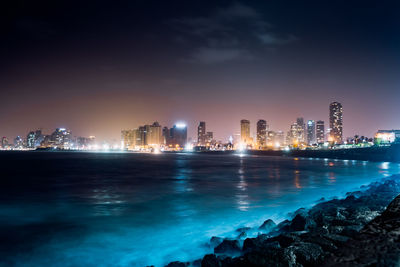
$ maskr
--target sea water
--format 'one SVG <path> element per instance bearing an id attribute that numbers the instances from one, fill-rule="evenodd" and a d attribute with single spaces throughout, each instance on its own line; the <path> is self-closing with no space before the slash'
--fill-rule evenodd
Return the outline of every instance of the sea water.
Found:
<path id="1" fill-rule="evenodd" d="M 347 191 L 356 190 L 362 186 L 399 172 L 399 164 L 343 160 L 256 156 L 241 154 L 162 153 L 158 154 L 111 153 L 45 152 L 1 152 L 0 160 L 0 264 L 23 266 L 142 266 L 150 265 L 161 266 L 171 261 L 189 261 L 200 259 L 205 253 L 213 253 L 208 240 L 213 236 L 235 236 L 235 229 L 245 226 L 255 227 L 270 218 L 278 222 L 288 217 L 288 213 L 302 207 L 308 207 L 322 198 L 343 197 Z"/>

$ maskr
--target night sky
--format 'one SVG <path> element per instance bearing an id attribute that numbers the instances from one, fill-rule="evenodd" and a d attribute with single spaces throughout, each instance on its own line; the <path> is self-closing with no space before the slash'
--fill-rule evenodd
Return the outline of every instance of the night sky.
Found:
<path id="1" fill-rule="evenodd" d="M 186 121 L 189 127 L 189 136 L 193 136 L 199 120 L 207 121 L 207 130 L 213 131 L 218 139 L 226 140 L 230 134 L 239 133 L 239 121 L 244 118 L 251 120 L 253 133 L 257 119 L 266 119 L 271 129 L 287 131 L 296 117 L 327 121 L 329 102 L 340 101 L 344 108 L 344 137 L 356 134 L 372 136 L 377 129 L 400 128 L 400 1 L 394 1 L 151 1 L 14 1 L 13 6 L 2 7 L 1 26 L 0 63 L 0 135 L 12 138 L 18 135 L 26 136 L 27 131 L 42 128 L 48 133 L 56 127 L 69 127 L 75 135 L 94 135 L 101 139 L 119 139 L 121 129 L 127 129 L 158 120 L 163 125 L 171 126 L 178 121 Z"/>

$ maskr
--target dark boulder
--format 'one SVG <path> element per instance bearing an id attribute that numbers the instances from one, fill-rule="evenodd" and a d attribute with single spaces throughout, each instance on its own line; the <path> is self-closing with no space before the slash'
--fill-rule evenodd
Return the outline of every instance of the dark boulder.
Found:
<path id="1" fill-rule="evenodd" d="M 239 266 L 274 266 L 278 267 L 289 266 L 300 266 L 296 262 L 296 256 L 288 250 L 288 254 L 281 248 L 271 248 L 261 251 L 253 251 L 245 254 Z"/>
<path id="2" fill-rule="evenodd" d="M 271 231 L 274 227 L 275 229 L 276 225 L 274 221 L 270 219 L 269 219 L 265 221 L 264 222 L 259 228 L 260 230 L 267 231 Z"/>
<path id="3" fill-rule="evenodd" d="M 223 254 L 236 254 L 239 252 L 241 252 L 240 244 L 238 240 L 233 240 L 225 239 L 223 242 L 216 247 L 214 249 L 214 253 Z"/>
<path id="4" fill-rule="evenodd" d="M 279 235 L 268 239 L 267 241 L 270 242 L 277 241 L 282 248 L 285 248 L 289 246 L 293 243 L 299 241 L 300 241 L 299 235 L 294 234 L 290 233 L 283 233 Z"/>
<path id="5" fill-rule="evenodd" d="M 311 243 L 301 242 L 296 242 L 289 247 L 284 250 L 286 255 L 290 255 L 294 254 L 296 259 L 296 262 L 302 265 L 307 266 L 319 266 L 319 265 L 322 261 L 324 253 L 322 249 L 319 245 Z"/>
<path id="6" fill-rule="evenodd" d="M 290 230 L 290 226 L 291 222 L 289 220 L 285 220 L 283 221 L 277 225 L 278 230 L 282 232 L 285 232 Z"/>
<path id="7" fill-rule="evenodd" d="M 236 228 L 236 232 L 240 233 L 247 232 L 252 229 L 249 227 L 242 227 L 237 229 Z"/>
<path id="8" fill-rule="evenodd" d="M 297 214 L 293 219 L 290 224 L 289 229 L 291 231 L 303 231 L 316 226 L 316 224 L 310 217 L 302 215 L 303 214 Z"/>
<path id="9" fill-rule="evenodd" d="M 165 266 L 168 267 L 185 267 L 189 266 L 189 263 L 185 263 L 177 261 L 173 262 L 172 262 Z"/>
<path id="10" fill-rule="evenodd" d="M 201 267 L 221 267 L 221 263 L 219 259 L 213 254 L 209 254 L 204 256 L 201 262 Z"/>
<path id="11" fill-rule="evenodd" d="M 263 247 L 263 243 L 268 241 L 267 240 L 271 237 L 270 236 L 265 234 L 260 234 L 262 235 L 259 235 L 255 238 L 247 238 L 244 240 L 243 247 L 243 251 L 253 250 L 258 249 Z"/>
<path id="12" fill-rule="evenodd" d="M 211 247 L 215 248 L 217 246 L 223 242 L 224 238 L 213 236 L 212 238 L 211 236 L 210 243 Z"/>

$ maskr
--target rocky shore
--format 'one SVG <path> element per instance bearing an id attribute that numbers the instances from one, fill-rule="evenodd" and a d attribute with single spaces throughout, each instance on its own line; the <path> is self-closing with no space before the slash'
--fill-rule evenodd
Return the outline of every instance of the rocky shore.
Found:
<path id="1" fill-rule="evenodd" d="M 171 262 L 166 266 L 173 267 L 200 266 L 204 267 L 243 266 L 398 266 L 400 262 L 400 195 L 400 175 L 395 175 L 380 182 L 373 183 L 363 188 L 359 191 L 348 193 L 344 199 L 335 199 L 328 201 L 322 201 L 309 209 L 299 209 L 291 215 L 292 220 L 286 220 L 277 224 L 269 219 L 256 229 L 245 227 L 237 229 L 237 238 L 212 237 L 209 244 L 214 250 L 214 254 L 205 255 L 202 259 L 192 262 Z M 247 237 L 252 235 L 256 232 L 256 237 Z"/>

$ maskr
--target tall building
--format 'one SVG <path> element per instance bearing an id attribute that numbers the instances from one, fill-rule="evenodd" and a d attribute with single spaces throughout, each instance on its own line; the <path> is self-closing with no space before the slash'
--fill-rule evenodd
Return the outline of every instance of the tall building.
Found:
<path id="1" fill-rule="evenodd" d="M 316 137 L 315 139 L 316 134 L 315 121 L 313 120 L 308 120 L 307 125 L 307 141 L 308 145 L 311 145 L 315 143 L 316 141 Z"/>
<path id="2" fill-rule="evenodd" d="M 332 102 L 329 107 L 330 115 L 330 129 L 331 129 L 330 133 L 330 137 L 334 143 L 338 143 L 339 144 L 343 142 L 343 108 L 341 103 L 336 102 Z"/>
<path id="3" fill-rule="evenodd" d="M 274 131 L 267 131 L 266 144 L 266 145 L 270 147 L 275 146 L 276 138 L 276 132 Z"/>
<path id="4" fill-rule="evenodd" d="M 208 146 L 212 145 L 213 141 L 213 132 L 207 132 L 205 138 L 205 142 L 207 147 Z"/>
<path id="5" fill-rule="evenodd" d="M 145 146 L 151 146 L 149 147 L 160 146 L 162 143 L 162 132 L 161 125 L 157 122 L 155 122 L 151 125 L 145 125 Z"/>
<path id="6" fill-rule="evenodd" d="M 14 140 L 14 147 L 17 148 L 23 148 L 24 141 L 23 140 L 20 136 L 17 136 Z"/>
<path id="7" fill-rule="evenodd" d="M 135 149 L 136 145 L 136 136 L 137 130 L 122 130 L 121 133 L 121 148 L 127 150 L 131 150 Z"/>
<path id="8" fill-rule="evenodd" d="M 259 119 L 257 123 L 257 146 L 260 148 L 265 147 L 267 144 L 267 123 L 265 120 Z"/>
<path id="9" fill-rule="evenodd" d="M 299 131 L 299 127 L 297 123 L 297 121 L 290 126 L 290 129 L 287 134 L 286 139 L 287 137 L 286 143 L 290 145 L 298 145 L 299 141 L 299 135 L 298 137 Z"/>
<path id="10" fill-rule="evenodd" d="M 159 146 L 165 144 L 164 138 L 161 125 L 157 122 L 155 122 L 151 125 L 140 126 L 136 129 L 130 130 L 125 130 L 121 131 L 121 147 L 124 149 L 128 149 L 130 150 L 140 148 L 145 148 Z"/>
<path id="11" fill-rule="evenodd" d="M 277 131 L 275 134 L 275 145 L 278 145 L 279 147 L 284 145 L 285 143 L 285 139 L 284 132 L 282 131 Z"/>
<path id="12" fill-rule="evenodd" d="M 318 144 L 321 144 L 325 142 L 325 136 L 324 138 L 325 130 L 324 121 L 320 120 L 316 122 L 316 140 Z"/>
<path id="13" fill-rule="evenodd" d="M 2 137 L 1 144 L 2 148 L 4 149 L 8 148 L 9 144 L 8 138 L 6 137 Z"/>
<path id="14" fill-rule="evenodd" d="M 205 146 L 207 142 L 206 139 L 206 123 L 204 121 L 200 121 L 198 128 L 197 134 L 198 138 L 197 141 L 197 145 L 201 146 Z"/>
<path id="15" fill-rule="evenodd" d="M 187 142 L 187 127 L 185 124 L 179 123 L 170 128 L 167 134 L 167 138 L 166 138 L 168 146 L 174 148 L 184 148 Z"/>
<path id="16" fill-rule="evenodd" d="M 71 148 L 72 144 L 72 135 L 70 131 L 64 128 L 57 128 L 52 134 L 50 139 L 52 147 L 63 148 L 61 149 Z"/>
<path id="17" fill-rule="evenodd" d="M 244 119 L 240 121 L 241 129 L 241 143 L 246 144 L 251 144 L 250 131 L 250 121 Z"/>
<path id="18" fill-rule="evenodd" d="M 44 137 L 41 130 L 36 130 L 35 133 L 35 145 L 33 146 L 38 147 L 42 144 L 41 143 L 44 139 Z"/>
<path id="19" fill-rule="evenodd" d="M 304 122 L 304 118 L 300 117 L 296 119 L 297 127 L 297 142 L 300 143 L 305 143 L 306 138 L 305 137 L 305 131 L 306 127 Z"/>
<path id="20" fill-rule="evenodd" d="M 27 148 L 35 148 L 35 142 L 36 136 L 35 138 L 35 133 L 36 132 L 32 131 L 28 133 L 26 140 L 27 144 Z"/>

